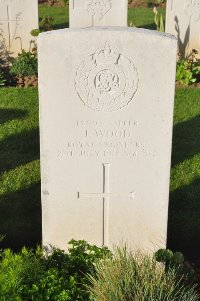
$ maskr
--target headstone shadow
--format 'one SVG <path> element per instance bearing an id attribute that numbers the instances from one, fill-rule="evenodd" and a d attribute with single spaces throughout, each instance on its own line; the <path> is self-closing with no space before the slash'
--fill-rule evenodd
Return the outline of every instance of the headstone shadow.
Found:
<path id="1" fill-rule="evenodd" d="M 0 174 L 6 171 L 8 171 L 17 167 L 28 163 L 34 160 L 40 159 L 39 158 L 39 130 L 40 129 L 36 128 L 31 130 L 16 134 L 8 137 L 1 141 L 0 142 Z"/>
<path id="2" fill-rule="evenodd" d="M 69 28 L 69 22 L 66 23 L 54 24 L 53 27 L 54 30 L 60 29 Z"/>
<path id="3" fill-rule="evenodd" d="M 170 193 L 169 213 L 168 226 L 168 248 L 177 251 L 181 251 L 187 257 L 191 259 L 199 259 L 200 249 L 200 200 L 200 177 L 190 184 L 182 187 Z"/>
<path id="4" fill-rule="evenodd" d="M 20 119 L 22 119 L 26 117 L 28 113 L 26 110 L 18 109 L 12 109 L 0 108 L 0 125 L 1 125 L 9 121 Z"/>
<path id="5" fill-rule="evenodd" d="M 152 30 L 156 30 L 156 25 L 153 23 L 149 23 L 151 24 L 147 24 L 140 26 L 137 27 L 139 28 L 143 28 Z"/>
<path id="6" fill-rule="evenodd" d="M 200 251 L 200 238 L 199 234 L 200 230 L 200 201 L 199 203 L 200 195 L 200 177 L 190 184 L 177 189 L 170 193 L 169 213 L 168 228 L 168 248 L 182 252 L 189 258 L 198 258 Z M 174 126 L 173 136 L 172 159 L 172 167 L 186 160 L 190 159 L 196 155 L 200 154 L 200 141 L 199 137 L 200 129 L 200 114 L 192 119 L 179 123 Z"/>
<path id="7" fill-rule="evenodd" d="M 178 124 L 174 126 L 173 135 L 172 157 L 172 167 L 188 159 L 189 159 L 198 154 L 200 154 L 200 141 L 199 137 L 200 129 L 200 115 L 197 116 L 189 120 L 179 123 Z"/>
<path id="8" fill-rule="evenodd" d="M 4 241 L 0 244 L 0 247 L 6 248 L 10 248 L 16 251 L 20 249 L 24 246 L 29 247 L 34 247 L 38 244 L 41 244 L 41 210 L 40 183 L 37 183 L 32 186 L 26 189 L 11 193 L 0 197 L 0 210 L 1 214 L 0 223 L 0 234 L 5 235 Z"/>
<path id="9" fill-rule="evenodd" d="M 185 58 L 186 56 L 186 52 L 190 38 L 190 26 L 188 25 L 185 35 L 184 39 L 182 41 L 180 35 L 180 30 L 179 21 L 177 16 L 175 16 L 175 29 L 177 33 L 178 43 L 179 52 L 182 58 Z"/>

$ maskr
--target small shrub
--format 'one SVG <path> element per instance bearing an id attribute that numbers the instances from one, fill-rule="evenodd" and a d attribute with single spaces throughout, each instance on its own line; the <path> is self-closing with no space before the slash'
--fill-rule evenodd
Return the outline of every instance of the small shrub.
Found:
<path id="1" fill-rule="evenodd" d="M 38 272 L 41 267 L 39 264 L 39 258 L 31 251 L 29 251 L 24 248 L 19 254 L 15 253 L 8 249 L 1 252 L 0 257 L 0 300 L 3 301 L 21 301 L 24 294 L 24 290 L 27 282 L 31 281 L 36 282 L 37 277 L 40 273 Z"/>
<path id="2" fill-rule="evenodd" d="M 184 85 L 188 85 L 193 84 L 196 82 L 197 82 L 197 78 L 200 74 L 200 61 L 196 59 L 196 54 L 198 53 L 194 50 L 193 50 L 190 55 L 187 56 L 186 59 L 181 59 L 180 57 L 178 63 L 177 61 L 176 79 L 180 84 Z"/>
<path id="3" fill-rule="evenodd" d="M 49 31 L 53 30 L 53 18 L 50 16 L 46 16 L 48 17 L 44 17 L 41 22 L 40 25 L 43 29 L 45 31 Z"/>
<path id="4" fill-rule="evenodd" d="M 156 30 L 160 32 L 164 32 L 165 31 L 164 22 L 163 15 L 159 13 L 156 7 L 155 6 L 153 10 L 154 16 L 154 21 L 156 26 Z"/>
<path id="5" fill-rule="evenodd" d="M 33 37 L 37 37 L 41 32 L 41 30 L 39 29 L 34 29 L 30 32 Z"/>
<path id="6" fill-rule="evenodd" d="M 22 53 L 18 54 L 18 57 L 13 60 L 12 65 L 10 71 L 11 74 L 17 76 L 17 77 L 28 76 L 37 75 L 38 69 L 37 61 L 37 57 L 36 54 L 30 52 L 22 51 Z"/>
<path id="7" fill-rule="evenodd" d="M 111 258 L 98 262 L 96 268 L 97 273 L 96 276 L 89 276 L 91 285 L 90 288 L 92 300 L 99 301 L 151 301 L 197 301 L 198 299 L 197 293 L 195 292 L 194 287 L 184 286 L 183 282 L 177 276 L 176 269 L 169 269 L 166 272 L 163 265 L 156 262 L 155 258 L 139 253 L 133 254 L 125 249 L 121 250 L 118 249 L 115 255 Z"/>
<path id="8" fill-rule="evenodd" d="M 45 250 L 38 248 L 36 251 L 24 249 L 19 253 L 14 253 L 10 250 L 5 250 L 0 252 L 0 301 L 20 301 L 24 300 L 51 301 L 90 301 L 90 295 L 86 288 L 89 282 L 88 278 L 86 274 L 90 274 L 94 275 L 96 262 L 110 252 L 105 248 L 99 248 L 96 246 L 92 246 L 83 241 L 78 241 L 72 240 L 70 243 L 70 247 L 67 253 L 60 249 L 52 248 L 45 253 Z"/>
<path id="9" fill-rule="evenodd" d="M 186 281 L 190 284 L 194 284 L 196 279 L 196 275 L 195 271 L 193 267 L 189 262 L 185 260 L 184 255 L 180 252 L 172 252 L 171 250 L 167 249 L 160 249 L 155 253 L 155 257 L 156 261 L 161 262 L 165 265 L 166 269 L 167 270 L 172 268 L 176 270 L 177 275 L 179 275 L 179 278 L 184 278 L 186 283 Z"/>
<path id="10" fill-rule="evenodd" d="M 63 4 L 66 6 L 67 5 L 69 5 L 69 0 L 63 0 Z"/>
<path id="11" fill-rule="evenodd" d="M 17 81 L 17 86 L 22 87 L 28 87 L 32 86 L 36 87 L 38 83 L 37 75 L 38 71 L 38 64 L 37 57 L 36 53 L 30 52 L 22 51 L 22 53 L 18 54 L 18 57 L 13 60 L 10 70 L 10 74 L 15 77 L 16 83 Z"/>
<path id="12" fill-rule="evenodd" d="M 51 16 L 47 16 L 43 18 L 40 23 L 40 28 L 42 29 L 34 29 L 30 32 L 32 36 L 37 37 L 40 33 L 53 30 L 53 18 Z"/>
<path id="13" fill-rule="evenodd" d="M 6 235 L 0 234 L 0 243 L 4 240 L 5 236 Z"/>
<path id="14" fill-rule="evenodd" d="M 5 86 L 5 83 L 6 81 L 4 77 L 4 73 L 0 70 L 0 87 Z"/>

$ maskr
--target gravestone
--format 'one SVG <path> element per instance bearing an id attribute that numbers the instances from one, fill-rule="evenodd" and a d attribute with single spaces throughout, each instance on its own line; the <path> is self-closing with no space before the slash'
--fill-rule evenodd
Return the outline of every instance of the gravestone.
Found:
<path id="1" fill-rule="evenodd" d="M 35 40 L 33 36 L 30 34 L 31 30 L 38 28 L 38 0 L 0 0 L 0 49 L 9 51 L 10 53 L 15 55 L 23 49 L 27 51 L 31 50 L 31 41 Z"/>
<path id="2" fill-rule="evenodd" d="M 70 27 L 78 27 L 82 28 L 96 26 L 127 26 L 128 2 L 127 0 L 70 0 L 69 5 L 69 11 Z"/>
<path id="3" fill-rule="evenodd" d="M 87 29 L 67 29 L 40 34 L 38 43 L 39 59 L 40 119 L 42 190 L 43 245 L 52 244 L 65 249 L 70 239 L 84 239 L 91 243 L 110 246 L 126 241 L 135 248 L 140 247 L 147 250 L 166 246 L 171 147 L 177 40 L 172 36 L 146 30 L 121 27 L 99 27 Z"/>
<path id="4" fill-rule="evenodd" d="M 200 58 L 200 0 L 168 0 L 167 3 L 166 31 L 167 32 L 173 34 L 178 38 L 179 51 L 182 57 L 184 57 L 191 53 L 192 49 L 198 50 Z"/>

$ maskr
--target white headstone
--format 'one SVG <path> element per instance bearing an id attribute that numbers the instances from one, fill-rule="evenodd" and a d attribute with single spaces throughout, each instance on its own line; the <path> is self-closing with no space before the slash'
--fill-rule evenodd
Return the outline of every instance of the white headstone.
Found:
<path id="1" fill-rule="evenodd" d="M 200 0 L 168 0 L 167 3 L 166 31 L 167 32 L 175 35 L 178 39 L 179 50 L 183 58 L 194 49 L 198 51 L 200 57 Z"/>
<path id="2" fill-rule="evenodd" d="M 70 239 L 84 239 L 94 244 L 111 246 L 124 241 L 135 247 L 141 247 L 147 250 L 166 246 L 171 147 L 177 40 L 172 36 L 146 30 L 122 28 L 97 28 L 87 29 L 68 29 L 44 33 L 39 36 L 39 66 L 40 112 L 42 191 L 43 245 L 53 244 L 64 249 Z"/>
<path id="3" fill-rule="evenodd" d="M 70 27 L 78 27 L 82 28 L 96 26 L 127 26 L 128 10 L 128 0 L 70 0 L 69 4 L 69 11 Z"/>
<path id="4" fill-rule="evenodd" d="M 31 30 L 38 28 L 38 0 L 0 0 L 0 46 L 2 50 L 6 48 L 10 53 L 15 55 L 23 49 L 27 51 L 31 49 L 30 42 L 34 41 L 34 37 L 30 34 Z"/>

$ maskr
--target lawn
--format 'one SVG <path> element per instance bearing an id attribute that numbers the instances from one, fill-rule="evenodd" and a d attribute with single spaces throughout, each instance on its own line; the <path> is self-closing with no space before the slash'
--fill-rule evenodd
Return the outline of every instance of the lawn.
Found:
<path id="1" fill-rule="evenodd" d="M 24 245 L 34 246 L 41 241 L 41 220 L 40 197 L 40 180 L 39 157 L 39 136 L 38 113 L 38 95 L 36 89 L 32 89 L 0 88 L 0 212 L 1 216 L 0 223 L 0 233 L 6 234 L 5 245 L 16 249 Z"/>
<path id="2" fill-rule="evenodd" d="M 29 246 L 34 246 L 38 243 L 41 243 L 41 215 L 40 190 L 39 145 L 38 102 L 38 92 L 36 88 L 23 89 L 11 88 L 0 88 L 0 212 L 1 216 L 0 223 L 0 234 L 6 234 L 3 245 L 14 249 L 18 249 L 24 245 Z M 199 256 L 200 250 L 200 204 L 199 200 L 200 190 L 200 141 L 199 137 L 200 129 L 200 90 L 197 88 L 179 88 L 176 92 L 174 123 L 173 146 L 171 179 L 170 192 L 169 222 L 168 233 L 168 246 L 173 249 L 182 251 L 190 258 Z M 138 8 L 129 10 L 129 22 L 132 21 L 134 25 L 149 28 L 154 28 L 152 8 Z M 67 20 L 68 13 L 67 9 L 60 7 L 55 8 L 40 6 L 40 18 L 50 15 L 54 18 L 54 28 L 61 28 L 67 26 Z"/>
<path id="3" fill-rule="evenodd" d="M 170 195 L 169 219 L 168 238 L 168 244 L 172 249 L 181 250 L 189 256 L 200 257 L 200 203 L 200 90 L 198 89 L 184 88 L 186 89 L 178 89 L 176 94 L 174 122 L 173 141 L 172 164 L 171 176 Z"/>

